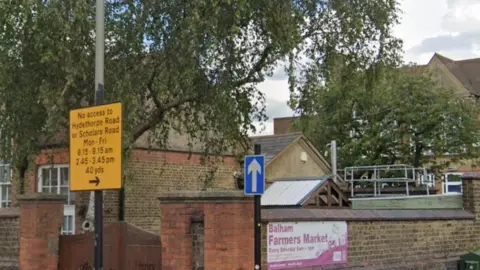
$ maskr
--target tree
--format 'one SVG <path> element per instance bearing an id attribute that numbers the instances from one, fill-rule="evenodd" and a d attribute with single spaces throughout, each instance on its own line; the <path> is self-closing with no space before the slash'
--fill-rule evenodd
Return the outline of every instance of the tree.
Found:
<path id="1" fill-rule="evenodd" d="M 450 161 L 478 157 L 480 142 L 477 118 L 480 112 L 472 100 L 464 100 L 459 98 L 452 89 L 445 88 L 428 73 L 421 75 L 413 75 L 407 72 L 405 68 L 399 68 L 378 62 L 366 69 L 362 69 L 356 64 L 345 64 L 343 60 L 324 86 L 310 87 L 308 83 L 304 84 L 302 89 L 310 89 L 306 93 L 312 98 L 305 107 L 296 107 L 305 113 L 300 126 L 320 149 L 326 149 L 326 145 L 333 139 L 337 140 L 339 161 L 342 167 L 364 165 L 385 165 L 397 163 L 412 165 L 416 167 L 429 166 L 438 169 L 448 166 L 448 163 L 438 163 L 436 158 L 450 155 Z"/>
<path id="2" fill-rule="evenodd" d="M 122 101 L 124 108 L 125 149 L 147 132 L 154 132 L 156 146 L 161 147 L 166 143 L 170 129 L 179 130 L 189 135 L 193 141 L 202 141 L 206 154 L 217 154 L 245 139 L 248 131 L 254 129 L 253 121 L 265 119 L 262 93 L 255 86 L 271 73 L 277 64 L 289 54 L 291 59 L 299 58 L 291 53 L 310 49 L 312 58 L 321 57 L 331 51 L 347 48 L 351 44 L 362 44 L 376 38 L 375 33 L 385 25 L 396 11 L 395 0 L 373 1 L 328 1 L 315 0 L 293 1 L 184 1 L 168 0 L 160 1 L 146 0 L 112 1 L 106 3 L 106 101 Z M 60 127 L 67 128 L 68 110 L 93 103 L 94 51 L 94 1 L 55 0 L 45 1 L 25 0 L 20 2 L 4 1 L 0 3 L 0 58 L 0 100 L 2 104 L 0 123 L 4 138 L 15 140 L 16 150 L 11 157 L 11 143 L 0 145 L 1 155 L 22 164 L 26 156 L 37 153 L 41 146 L 37 138 L 57 136 Z M 335 39 L 336 46 L 330 43 Z"/>
<path id="3" fill-rule="evenodd" d="M 302 16 L 294 17 L 290 15 L 306 12 L 286 1 L 282 4 L 274 4 L 268 1 L 230 1 L 106 1 L 106 67 L 105 76 L 107 101 L 122 101 L 124 108 L 125 150 L 145 133 L 152 133 L 154 147 L 164 147 L 171 130 L 178 130 L 189 135 L 192 143 L 201 141 L 206 157 L 218 154 L 245 140 L 248 131 L 254 128 L 252 121 L 266 119 L 262 105 L 264 97 L 255 87 L 275 66 L 276 62 L 283 57 L 300 41 L 302 30 L 308 26 Z M 26 158 L 37 153 L 43 146 L 39 140 L 48 141 L 58 135 L 58 130 L 68 130 L 68 110 L 93 104 L 94 58 L 94 1 L 41 1 L 28 0 L 20 2 L 8 1 L 0 2 L 1 26 L 0 57 L 2 61 L 0 69 L 0 101 L 2 105 L 0 122 L 3 138 L 15 140 L 16 151 L 11 152 L 11 143 L 2 143 L 0 152 L 4 158 L 14 161 L 22 179 L 26 169 Z"/>
<path id="4" fill-rule="evenodd" d="M 392 28 L 398 21 L 399 10 L 395 1 L 361 1 L 358 5 L 359 9 L 368 9 L 369 17 L 355 17 L 350 19 L 353 24 L 348 35 L 342 35 L 340 31 L 327 32 L 319 41 L 316 36 L 311 39 L 314 46 L 295 52 L 304 55 L 310 60 L 303 66 L 297 65 L 295 55 L 291 55 L 288 69 L 291 95 L 290 106 L 302 116 L 297 128 L 306 133 L 320 150 L 327 150 L 327 144 L 334 139 L 338 142 L 340 166 L 387 164 L 399 162 L 420 166 L 431 162 L 436 169 L 449 164 L 435 164 L 436 157 L 448 154 L 462 154 L 452 156 L 451 160 L 476 157 L 478 148 L 477 123 L 478 109 L 473 103 L 457 99 L 451 89 L 445 89 L 428 74 L 421 76 L 411 76 L 402 70 L 401 41 L 392 35 Z M 336 20 L 329 20 L 326 25 L 337 24 Z M 376 27 L 365 27 L 369 22 Z M 336 28 L 343 29 L 341 22 Z"/>
<path id="5" fill-rule="evenodd" d="M 278 62 L 289 57 L 293 62 L 301 58 L 300 51 L 311 51 L 311 59 L 321 58 L 333 51 L 349 48 L 351 44 L 361 44 L 377 38 L 374 33 L 383 28 L 396 11 L 396 0 L 368 1 L 313 0 L 287 1 L 255 0 L 199 1 L 161 0 L 111 0 L 106 3 L 105 101 L 122 101 L 124 108 L 124 147 L 127 151 L 137 139 L 146 133 L 152 135 L 153 147 L 164 147 L 172 130 L 189 135 L 191 143 L 202 143 L 204 156 L 214 156 L 244 142 L 249 131 L 254 129 L 253 122 L 265 120 L 264 97 L 256 86 L 274 71 Z M 94 0 L 23 0 L 0 2 L 0 89 L 0 127 L 7 142 L 0 145 L 0 155 L 14 163 L 19 178 L 23 181 L 29 158 L 45 146 L 39 141 L 49 141 L 68 126 L 68 113 L 70 109 L 93 104 L 94 60 Z M 13 152 L 10 140 L 15 142 Z"/>

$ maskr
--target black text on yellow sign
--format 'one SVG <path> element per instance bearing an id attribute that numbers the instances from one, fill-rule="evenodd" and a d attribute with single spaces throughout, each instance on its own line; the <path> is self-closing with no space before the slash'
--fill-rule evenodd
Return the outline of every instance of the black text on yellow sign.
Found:
<path id="1" fill-rule="evenodd" d="M 70 112 L 70 191 L 82 191 L 105 190 L 120 189 L 122 185 L 122 107 L 121 103 L 110 104 L 72 110 Z"/>

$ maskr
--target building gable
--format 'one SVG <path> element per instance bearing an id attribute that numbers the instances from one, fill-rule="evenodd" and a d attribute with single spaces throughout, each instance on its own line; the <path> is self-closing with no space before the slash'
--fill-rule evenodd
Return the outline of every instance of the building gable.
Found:
<path id="1" fill-rule="evenodd" d="M 299 177 L 312 177 L 329 174 L 331 173 L 331 169 L 330 165 L 319 153 L 303 135 L 300 135 L 297 139 L 293 141 L 280 152 L 272 159 L 269 162 L 266 168 L 266 173 L 267 181 L 273 181 L 280 178 Z"/>
<path id="2" fill-rule="evenodd" d="M 441 85 L 454 89 L 459 97 L 468 97 L 471 95 L 471 91 L 461 82 L 467 80 L 457 65 L 453 60 L 449 59 L 438 54 L 434 54 L 434 55 L 431 59 L 427 65 L 427 70 L 432 73 L 434 77 Z"/>
<path id="3" fill-rule="evenodd" d="M 275 135 L 259 136 L 251 137 L 251 141 L 252 145 L 256 144 L 260 144 L 262 153 L 265 157 L 265 161 L 266 165 L 267 165 L 291 144 L 297 140 L 301 137 L 301 133 L 288 133 L 290 134 Z"/>

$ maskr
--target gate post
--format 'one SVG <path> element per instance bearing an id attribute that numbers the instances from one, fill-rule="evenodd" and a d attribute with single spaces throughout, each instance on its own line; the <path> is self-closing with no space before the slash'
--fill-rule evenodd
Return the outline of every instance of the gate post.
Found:
<path id="1" fill-rule="evenodd" d="M 218 270 L 243 269 L 247 270 L 254 269 L 254 258 L 253 254 L 254 238 L 254 231 L 251 225 L 254 220 L 254 203 L 253 198 L 246 196 L 241 191 L 181 191 L 175 192 L 171 191 L 160 195 L 160 206 L 162 215 L 161 222 L 162 257 L 162 270 L 182 270 L 199 269 Z"/>
<path id="2" fill-rule="evenodd" d="M 37 193 L 17 198 L 20 205 L 20 244 L 19 261 L 20 269 L 25 270 L 34 270 L 57 269 L 59 257 L 58 256 L 59 239 L 63 220 L 63 206 L 66 202 L 66 197 L 59 195 L 43 194 Z"/>
<path id="3" fill-rule="evenodd" d="M 471 212 L 471 213 L 475 214 L 477 221 L 480 217 L 480 172 L 467 172 L 462 175 L 463 201 L 464 209 Z"/>

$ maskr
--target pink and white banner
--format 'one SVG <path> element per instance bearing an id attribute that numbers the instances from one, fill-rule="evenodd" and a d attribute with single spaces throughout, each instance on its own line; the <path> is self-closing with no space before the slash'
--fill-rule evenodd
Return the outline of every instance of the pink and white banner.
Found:
<path id="1" fill-rule="evenodd" d="M 347 228 L 346 222 L 280 222 L 276 223 L 269 223 L 267 227 L 267 265 L 269 270 L 282 269 L 290 269 L 299 267 L 318 266 L 347 263 L 347 251 L 348 247 Z"/>

